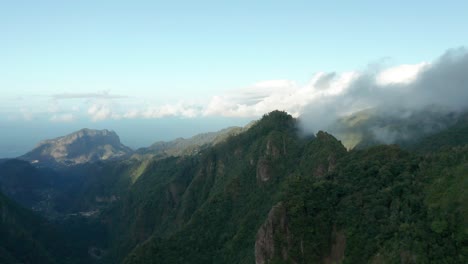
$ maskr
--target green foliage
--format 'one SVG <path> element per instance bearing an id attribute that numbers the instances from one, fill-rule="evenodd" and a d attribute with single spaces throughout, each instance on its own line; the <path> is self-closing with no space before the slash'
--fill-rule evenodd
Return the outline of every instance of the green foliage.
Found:
<path id="1" fill-rule="evenodd" d="M 275 254 L 270 263 L 321 263 L 327 258 L 346 263 L 384 262 L 425 263 L 464 263 L 466 255 L 466 203 L 461 202 L 467 197 L 463 193 L 466 183 L 466 149 L 460 149 L 453 155 L 453 149 L 430 156 L 421 156 L 401 150 L 398 146 L 382 146 L 356 151 L 347 152 L 334 137 L 321 131 L 311 140 L 298 139 L 294 119 L 279 111 L 266 116 L 246 132 L 202 153 L 194 162 L 193 178 L 181 194 L 181 200 L 169 219 L 179 224 L 171 226 L 171 232 L 153 229 L 150 239 L 141 244 L 127 256 L 124 263 L 253 263 L 253 250 L 256 233 L 272 206 L 282 199 L 286 207 L 289 233 L 274 233 Z M 258 166 L 264 166 L 268 180 L 264 181 L 258 178 Z M 447 188 L 452 191 L 441 198 L 440 191 Z M 286 259 L 282 252 L 282 247 L 287 249 Z M 339 241 L 338 236 L 344 237 L 344 241 Z M 341 246 L 344 252 L 335 249 Z"/>
<path id="2" fill-rule="evenodd" d="M 421 152 L 425 152 L 436 151 L 442 148 L 448 148 L 452 147 L 461 146 L 468 144 L 468 137 L 465 135 L 468 135 L 468 113 L 459 118 L 459 121 L 453 126 L 448 129 L 439 132 L 433 135 L 424 138 L 409 148 Z"/>
<path id="3" fill-rule="evenodd" d="M 83 258 L 84 262 L 79 261 L 82 256 L 78 256 L 76 245 L 69 241 L 50 223 L 19 206 L 5 197 L 0 192 L 0 263 L 75 263 L 85 263 L 90 261 L 85 257 Z"/>
<path id="4" fill-rule="evenodd" d="M 19 259 L 16 247 L 29 258 L 38 258 L 47 262 L 72 263 L 89 262 L 86 257 L 70 251 L 74 248 L 81 252 L 92 244 L 107 249 L 102 263 L 255 263 L 254 251 L 258 229 L 265 224 L 271 208 L 282 201 L 286 228 L 272 228 L 275 254 L 266 256 L 268 263 L 467 263 L 468 227 L 467 189 L 468 181 L 468 145 L 462 145 L 467 136 L 455 126 L 450 135 L 430 138 L 414 152 L 406 151 L 395 145 L 386 145 L 348 152 L 335 137 L 320 131 L 315 137 L 305 138 L 298 137 L 296 120 L 284 112 L 274 110 L 244 132 L 227 138 L 212 147 L 197 150 L 197 155 L 99 163 L 77 167 L 67 173 L 74 181 L 63 194 L 62 212 L 97 209 L 101 212 L 97 218 L 69 218 L 63 231 L 75 241 L 62 249 L 42 236 L 46 223 L 23 212 L 24 218 L 37 219 L 30 223 L 16 221 L 14 228 L 0 229 L 0 262 L 11 263 L 28 260 Z M 38 227 L 32 231 L 23 227 L 27 225 Z M 427 149 L 427 143 L 438 147 Z M 115 197 L 111 202 L 105 197 Z"/>

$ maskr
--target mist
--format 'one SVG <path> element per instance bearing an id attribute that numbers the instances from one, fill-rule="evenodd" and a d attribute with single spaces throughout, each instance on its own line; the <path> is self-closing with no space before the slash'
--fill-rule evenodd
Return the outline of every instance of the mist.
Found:
<path id="1" fill-rule="evenodd" d="M 451 119 L 459 113 L 466 111 L 468 106 L 468 51 L 464 48 L 449 50 L 432 63 L 423 63 L 411 66 L 405 65 L 382 71 L 379 65 L 373 65 L 364 72 L 359 74 L 341 93 L 324 96 L 305 107 L 299 118 L 302 131 L 306 134 L 314 133 L 320 130 L 327 130 L 338 134 L 343 133 L 344 127 L 337 125 L 338 121 L 357 113 L 365 113 L 374 117 L 390 119 L 400 122 L 412 120 L 412 126 L 416 120 L 420 125 L 417 129 L 426 134 L 439 130 L 448 125 L 452 121 L 447 121 L 444 116 L 450 115 Z M 373 134 L 374 138 L 383 143 L 393 143 L 398 140 L 410 139 L 412 135 L 404 128 L 399 131 L 393 131 L 381 126 L 376 122 L 366 129 Z M 334 74 L 328 74 L 316 82 L 322 87 L 327 87 L 333 82 Z"/>

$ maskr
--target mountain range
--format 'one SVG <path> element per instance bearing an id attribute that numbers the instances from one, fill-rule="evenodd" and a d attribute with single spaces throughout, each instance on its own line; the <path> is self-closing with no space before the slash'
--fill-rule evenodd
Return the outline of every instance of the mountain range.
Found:
<path id="1" fill-rule="evenodd" d="M 0 161 L 0 186 L 3 193 L 0 197 L 2 217 L 0 247 L 1 263 L 306 263 L 466 263 L 468 255 L 468 195 L 468 120 L 465 114 L 432 112 L 417 113 L 401 118 L 372 111 L 361 112 L 338 121 L 329 131 L 305 135 L 298 120 L 281 111 L 274 111 L 244 128 L 234 128 L 154 145 L 134 151 L 122 145 L 114 132 L 85 129 L 61 138 L 45 141 L 19 159 Z"/>

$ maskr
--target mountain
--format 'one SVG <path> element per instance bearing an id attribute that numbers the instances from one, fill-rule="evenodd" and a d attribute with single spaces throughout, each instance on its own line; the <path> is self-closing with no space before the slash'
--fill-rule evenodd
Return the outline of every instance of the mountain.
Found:
<path id="1" fill-rule="evenodd" d="M 31 162 L 39 165 L 50 164 L 66 166 L 94 162 L 100 160 L 111 160 L 125 157 L 133 152 L 132 150 L 121 143 L 119 138 L 115 131 L 103 130 L 82 129 L 78 131 L 65 136 L 40 142 L 33 150 L 20 157 Z"/>
<path id="2" fill-rule="evenodd" d="M 468 225 L 467 189 L 468 185 L 468 135 L 466 131 L 468 119 L 459 116 L 428 134 L 417 135 L 417 128 L 410 131 L 418 138 L 403 146 L 378 144 L 373 138 L 366 142 L 373 143 L 349 150 L 332 134 L 322 131 L 310 136 L 300 134 L 298 121 L 284 112 L 273 111 L 241 133 L 227 137 L 219 143 L 197 149 L 193 154 L 157 156 L 140 159 L 131 158 L 104 162 L 100 161 L 61 168 L 59 177 L 71 182 L 67 185 L 52 185 L 57 195 L 53 200 L 62 216 L 55 218 L 54 223 L 68 235 L 68 241 L 79 253 L 79 262 L 88 263 L 91 259 L 97 263 L 259 263 L 467 263 Z M 28 181 L 35 180 L 18 174 L 39 175 L 42 168 L 29 169 L 27 162 L 3 161 L 8 167 L 0 167 L 0 175 L 6 175 L 2 171 L 17 172 L 7 174 Z M 378 118 L 376 124 L 399 131 L 410 129 L 406 122 L 385 123 L 388 118 Z M 39 242 L 46 251 L 54 246 L 43 242 Z M 452 120 L 450 116 L 443 114 L 440 120 Z M 63 255 L 56 260 L 65 264 Z"/>
<path id="3" fill-rule="evenodd" d="M 445 110 L 434 107 L 416 111 L 409 109 L 376 109 L 372 108 L 357 112 L 351 115 L 340 118 L 327 129 L 331 133 L 340 138 L 347 149 L 351 149 L 355 148 L 360 149 L 381 144 L 396 144 L 405 147 L 415 144 L 420 140 L 452 126 L 466 115 Z"/>
<path id="4" fill-rule="evenodd" d="M 211 132 L 199 134 L 187 139 L 183 138 L 179 138 L 172 141 L 163 141 L 157 142 L 146 148 L 141 148 L 135 151 L 134 157 L 139 157 L 143 156 L 150 157 L 165 157 L 174 156 L 193 155 L 199 153 L 202 149 L 210 147 L 225 141 L 229 137 L 237 135 L 247 130 L 252 124 L 249 124 L 244 127 L 229 127 L 216 132 Z"/>
<path id="5" fill-rule="evenodd" d="M 111 262 L 138 263 L 373 263 L 465 263 L 468 238 L 466 231 L 468 209 L 465 202 L 468 177 L 466 158 L 468 149 L 466 145 L 421 155 L 406 151 L 395 145 L 384 145 L 348 152 L 338 140 L 328 133 L 320 132 L 314 137 L 302 138 L 298 136 L 296 120 L 282 112 L 273 112 L 243 133 L 204 151 L 195 157 L 171 158 L 152 162 L 110 214 L 104 215 L 114 233 L 113 245 L 110 250 Z"/>

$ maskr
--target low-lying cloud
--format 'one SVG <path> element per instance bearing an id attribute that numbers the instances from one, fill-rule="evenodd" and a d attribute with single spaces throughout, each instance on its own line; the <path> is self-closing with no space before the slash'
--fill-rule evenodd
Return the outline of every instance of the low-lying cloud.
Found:
<path id="1" fill-rule="evenodd" d="M 49 114 L 48 119 L 55 122 L 67 122 L 86 117 L 95 122 L 110 119 L 151 119 L 168 117 L 189 118 L 217 116 L 224 117 L 260 118 L 263 114 L 276 110 L 283 110 L 302 120 L 305 130 L 313 132 L 325 128 L 338 118 L 368 108 L 379 108 L 389 112 L 393 109 L 403 109 L 416 110 L 433 105 L 452 111 L 466 110 L 468 99 L 468 52 L 462 48 L 447 51 L 435 61 L 415 64 L 406 64 L 383 69 L 381 65 L 370 66 L 366 71 L 332 72 L 318 72 L 306 83 L 299 83 L 293 80 L 269 80 L 256 83 L 241 89 L 233 90 L 210 96 L 206 100 L 192 101 L 187 98 L 176 103 L 154 104 L 142 95 L 116 95 L 107 91 L 95 93 L 65 93 L 52 95 L 51 102 L 44 112 Z M 30 114 L 24 117 L 31 119 Z"/>
<path id="2" fill-rule="evenodd" d="M 458 49 L 448 51 L 435 61 L 431 63 L 423 63 L 412 65 L 402 65 L 375 73 L 371 70 L 361 73 L 339 93 L 331 96 L 326 96 L 312 102 L 302 109 L 301 119 L 306 130 L 313 131 L 327 127 L 338 118 L 364 109 L 373 108 L 390 115 L 394 113 L 400 115 L 399 110 L 418 111 L 432 106 L 445 111 L 452 111 L 457 112 L 465 110 L 468 106 L 468 54 L 465 49 Z"/>

